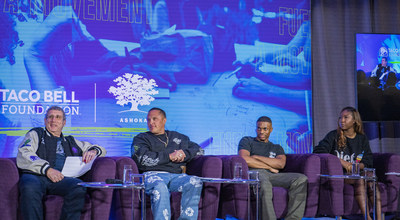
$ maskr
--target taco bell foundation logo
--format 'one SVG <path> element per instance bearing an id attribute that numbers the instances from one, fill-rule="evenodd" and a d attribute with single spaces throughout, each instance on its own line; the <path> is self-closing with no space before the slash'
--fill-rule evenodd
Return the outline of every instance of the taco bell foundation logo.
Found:
<path id="1" fill-rule="evenodd" d="M 75 91 L 68 92 L 64 91 L 56 90 L 46 90 L 42 92 L 35 90 L 24 90 L 4 89 L 0 89 L 0 94 L 1 114 L 44 114 L 49 106 L 54 105 L 60 105 L 64 110 L 67 115 L 79 115 L 79 101 L 75 95 Z"/>

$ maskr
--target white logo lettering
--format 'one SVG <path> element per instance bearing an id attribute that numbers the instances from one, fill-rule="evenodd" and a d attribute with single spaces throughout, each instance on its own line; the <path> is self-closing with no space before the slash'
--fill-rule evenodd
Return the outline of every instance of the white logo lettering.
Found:
<path id="1" fill-rule="evenodd" d="M 35 90 L 30 91 L 26 90 L 19 90 L 21 91 L 5 89 L 0 89 L 0 101 L 3 102 L 36 102 L 40 101 L 42 96 L 41 95 L 39 91 Z M 69 98 L 69 93 L 65 91 L 54 91 L 47 90 L 43 91 L 43 102 L 72 103 L 80 103 L 78 102 L 80 101 L 75 98 L 75 91 L 72 91 L 70 96 Z"/>
<path id="2" fill-rule="evenodd" d="M 122 106 L 126 105 L 131 104 L 131 108 L 126 111 L 134 111 L 143 112 L 138 109 L 138 105 L 150 105 L 150 102 L 154 101 L 154 97 L 151 96 L 160 93 L 153 88 L 158 87 L 154 79 L 149 80 L 137 74 L 124 73 L 123 77 L 119 77 L 113 80 L 117 83 L 118 87 L 111 86 L 108 91 L 110 93 L 116 96 L 117 102 L 115 103 Z M 124 110 L 120 112 L 125 112 Z"/>
<path id="3" fill-rule="evenodd" d="M 349 162 L 353 163 L 354 161 L 355 156 L 354 152 L 352 155 L 343 154 L 345 153 L 342 151 L 340 152 L 336 150 L 335 151 L 338 158 L 343 160 Z"/>
<path id="4" fill-rule="evenodd" d="M 175 138 L 174 137 L 173 142 L 175 142 L 178 146 L 181 142 L 181 139 Z"/>

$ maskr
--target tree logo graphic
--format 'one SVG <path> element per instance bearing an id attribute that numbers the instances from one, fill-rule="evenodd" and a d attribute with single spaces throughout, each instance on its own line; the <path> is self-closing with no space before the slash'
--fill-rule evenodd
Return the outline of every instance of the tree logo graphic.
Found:
<path id="1" fill-rule="evenodd" d="M 137 74 L 125 73 L 122 77 L 118 77 L 112 81 L 117 82 L 117 87 L 111 86 L 108 91 L 110 93 L 116 96 L 117 102 L 115 103 L 122 106 L 127 105 L 131 102 L 131 106 L 130 110 L 127 110 L 119 112 L 134 111 L 143 112 L 138 109 L 138 105 L 150 105 L 150 102 L 154 101 L 154 97 L 151 96 L 160 93 L 154 87 L 158 87 L 154 79 L 149 80 Z"/>

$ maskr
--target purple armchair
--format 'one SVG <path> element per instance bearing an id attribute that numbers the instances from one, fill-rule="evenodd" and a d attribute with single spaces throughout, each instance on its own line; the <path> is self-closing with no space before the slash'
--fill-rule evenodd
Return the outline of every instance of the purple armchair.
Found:
<path id="1" fill-rule="evenodd" d="M 316 215 L 318 206 L 320 180 L 320 160 L 316 155 L 310 154 L 287 154 L 286 167 L 280 172 L 296 172 L 305 174 L 308 178 L 307 201 L 304 216 L 307 217 L 313 217 Z M 224 218 L 229 215 L 242 219 L 247 219 L 247 186 L 240 184 L 222 184 L 221 192 L 219 216 L 220 218 Z M 287 189 L 280 187 L 274 187 L 273 192 L 274 196 L 273 200 L 275 212 L 278 218 L 282 218 L 286 215 L 288 207 L 287 206 L 288 196 Z M 220 156 L 223 162 L 223 178 L 232 178 L 233 174 L 233 168 L 235 163 L 238 162 L 242 163 L 243 171 L 243 175 L 247 177 L 248 167 L 244 159 L 237 155 L 232 155 L 228 156 Z M 253 220 L 255 216 L 255 200 L 253 195 L 252 198 L 252 210 L 251 214 Z"/>
<path id="2" fill-rule="evenodd" d="M 191 160 L 187 165 L 186 174 L 204 177 L 220 178 L 222 174 L 222 163 L 219 157 L 212 156 L 200 156 Z M 219 199 L 220 189 L 220 184 L 210 183 L 204 183 L 203 186 L 202 194 L 199 206 L 199 215 L 198 219 L 215 219 L 217 216 Z M 114 195 L 114 200 L 115 218 L 119 220 L 128 220 L 132 219 L 131 203 L 132 201 L 132 191 L 123 189 L 125 190 L 115 190 Z M 123 166 L 128 164 L 132 165 L 134 173 L 138 173 L 137 165 L 135 163 L 130 157 L 114 157 L 117 169 L 116 176 L 117 179 L 122 179 L 123 175 Z M 180 207 L 181 193 L 175 192 L 171 194 L 171 212 L 172 214 L 171 219 L 177 219 L 180 214 Z M 135 189 L 134 196 L 138 199 L 134 199 L 134 211 L 135 219 L 141 215 L 138 193 Z M 151 212 L 150 197 L 147 196 L 146 201 L 146 219 L 154 219 Z"/>
<path id="3" fill-rule="evenodd" d="M 319 197 L 325 199 L 320 199 L 317 214 L 325 216 L 339 216 L 343 215 L 344 211 L 343 195 L 344 181 L 339 179 L 320 178 L 320 192 Z M 332 175 L 342 175 L 343 173 L 342 167 L 339 160 L 336 156 L 329 154 L 315 154 L 320 157 L 321 167 L 321 174 Z"/>
<path id="4" fill-rule="evenodd" d="M 18 212 L 19 189 L 18 191 L 19 172 L 17 167 L 15 158 L 0 158 L 0 175 L 8 178 L 0 178 L 0 184 L 1 188 L 0 193 L 0 219 L 16 220 L 21 218 Z M 108 220 L 110 212 L 112 197 L 112 190 L 108 189 L 88 189 L 84 209 L 82 213 L 81 220 L 101 219 Z M 112 159 L 105 157 L 100 157 L 95 160 L 91 170 L 82 177 L 83 181 L 97 182 L 104 181 L 108 178 L 114 178 L 115 174 L 115 163 Z M 47 195 L 44 200 L 44 205 L 45 219 L 51 220 L 60 218 L 63 201 L 62 197 L 54 195 Z"/>
<path id="5" fill-rule="evenodd" d="M 395 172 L 400 174 L 400 154 L 384 153 L 373 153 L 373 159 L 374 166 L 376 170 L 376 173 L 381 191 L 382 205 L 382 213 L 389 212 L 395 212 L 400 210 L 397 210 L 399 198 L 398 199 L 399 194 L 400 184 L 400 177 L 391 175 L 385 175 L 385 173 Z"/>
<path id="6" fill-rule="evenodd" d="M 125 219 L 132 219 L 132 189 L 120 189 L 118 190 L 114 190 L 113 203 L 113 208 L 112 219 L 116 219 L 120 220 Z M 136 163 L 129 157 L 122 156 L 120 157 L 112 157 L 116 163 L 116 169 L 115 178 L 123 180 L 123 175 L 124 165 L 132 165 L 132 172 L 138 174 L 139 172 Z M 134 190 L 134 214 L 136 220 L 141 215 L 140 209 L 139 194 L 138 190 Z M 148 215 L 146 213 L 146 218 Z"/>
<path id="7" fill-rule="evenodd" d="M 236 217 L 240 219 L 247 219 L 247 202 L 248 190 L 247 185 L 243 184 L 221 184 L 220 204 L 219 205 L 218 217 L 223 219 L 227 216 L 232 216 Z M 248 168 L 247 164 L 243 158 L 237 155 L 222 155 L 218 157 L 220 157 L 222 161 L 223 169 L 222 174 L 222 178 L 231 179 L 233 178 L 234 168 L 235 163 L 242 163 L 242 175 L 247 177 L 248 173 Z"/>
<path id="8" fill-rule="evenodd" d="M 320 198 L 325 198 L 320 200 L 319 205 L 318 212 L 320 215 L 335 216 L 343 216 L 357 214 L 361 214 L 359 207 L 354 198 L 354 189 L 352 185 L 344 184 L 344 179 L 335 179 L 321 178 L 320 194 Z M 389 212 L 395 212 L 397 209 L 398 195 L 400 184 L 400 177 L 394 176 L 388 176 L 384 173 L 393 172 L 400 173 L 400 155 L 389 153 L 373 153 L 373 162 L 378 180 L 377 187 L 379 187 L 381 193 L 382 209 L 382 213 Z M 321 160 L 321 174 L 338 175 L 343 175 L 343 170 L 339 160 L 336 156 L 328 154 L 318 154 Z"/>

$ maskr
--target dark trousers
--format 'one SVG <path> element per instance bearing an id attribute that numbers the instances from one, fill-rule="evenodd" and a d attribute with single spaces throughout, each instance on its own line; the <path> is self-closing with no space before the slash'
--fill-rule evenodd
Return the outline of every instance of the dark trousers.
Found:
<path id="1" fill-rule="evenodd" d="M 262 205 L 261 214 L 261 219 L 266 220 L 272 220 L 277 219 L 274 209 L 273 202 L 272 203 L 273 195 L 272 188 L 276 186 L 281 187 L 288 189 L 288 194 L 289 198 L 287 215 L 285 216 L 285 220 L 295 220 L 302 219 L 304 214 L 306 202 L 307 192 L 307 177 L 300 173 L 272 173 L 264 169 L 249 169 L 254 170 L 259 172 L 260 185 L 261 207 Z"/>
<path id="2" fill-rule="evenodd" d="M 85 200 L 86 188 L 76 184 L 83 181 L 76 178 L 66 177 L 62 180 L 60 182 L 54 183 L 45 176 L 41 176 L 30 174 L 22 174 L 19 182 L 20 200 L 20 207 L 23 219 L 26 220 L 40 220 L 44 219 L 43 206 L 43 197 L 48 194 L 62 196 L 64 199 L 64 203 L 62 209 L 61 219 L 79 220 L 81 215 Z"/>

